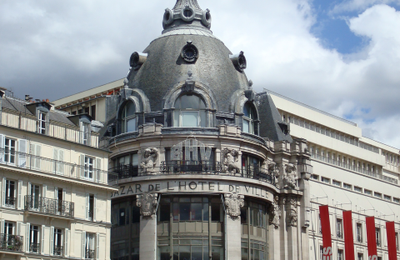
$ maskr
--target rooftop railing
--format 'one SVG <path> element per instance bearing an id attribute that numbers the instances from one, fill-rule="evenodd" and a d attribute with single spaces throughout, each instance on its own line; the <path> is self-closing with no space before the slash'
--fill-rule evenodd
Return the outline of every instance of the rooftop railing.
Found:
<path id="1" fill-rule="evenodd" d="M 108 171 L 105 171 L 91 167 L 79 165 L 75 164 L 43 157 L 38 156 L 27 153 L 23 153 L 2 148 L 0 148 L 0 165 L 7 165 L 20 168 L 38 171 L 49 174 L 63 176 L 69 178 L 104 184 L 108 183 L 107 176 L 108 178 Z"/>

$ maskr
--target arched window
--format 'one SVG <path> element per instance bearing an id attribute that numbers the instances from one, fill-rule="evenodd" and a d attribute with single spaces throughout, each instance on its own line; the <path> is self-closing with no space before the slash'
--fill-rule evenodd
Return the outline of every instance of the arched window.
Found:
<path id="1" fill-rule="evenodd" d="M 184 95 L 180 97 L 175 101 L 175 107 L 173 125 L 176 127 L 206 127 L 206 106 L 204 101 L 199 97 L 195 95 Z"/>
<path id="2" fill-rule="evenodd" d="M 137 127 L 137 122 L 135 104 L 132 102 L 127 102 L 120 111 L 121 127 L 121 133 L 133 132 L 136 131 Z"/>
<path id="3" fill-rule="evenodd" d="M 251 104 L 247 103 L 244 106 L 243 111 L 244 115 L 243 116 L 243 124 L 242 131 L 246 133 L 254 134 L 258 134 L 257 128 L 255 122 L 256 119 L 257 121 L 257 114 L 254 108 Z"/>

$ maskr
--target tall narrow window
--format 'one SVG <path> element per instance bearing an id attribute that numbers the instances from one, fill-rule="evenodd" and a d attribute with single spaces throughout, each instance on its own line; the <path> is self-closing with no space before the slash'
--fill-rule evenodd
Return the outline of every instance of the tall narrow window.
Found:
<path id="1" fill-rule="evenodd" d="M 376 228 L 376 242 L 377 246 L 381 246 L 381 235 L 380 228 Z"/>
<path id="2" fill-rule="evenodd" d="M 54 241 L 53 239 L 54 245 L 54 249 L 53 254 L 57 256 L 62 256 L 63 254 L 63 230 L 58 228 L 55 228 L 54 231 Z"/>
<path id="3" fill-rule="evenodd" d="M 15 207 L 16 203 L 16 196 L 15 198 L 16 192 L 16 182 L 12 180 L 8 180 L 7 178 L 6 182 L 5 189 L 5 204 L 6 206 Z"/>
<path id="4" fill-rule="evenodd" d="M 93 120 L 96 120 L 96 105 L 92 105 L 91 108 L 91 114 L 90 114 Z"/>
<path id="5" fill-rule="evenodd" d="M 5 148 L 4 155 L 4 160 L 6 163 L 15 164 L 15 147 L 16 141 L 12 139 L 6 138 L 5 139 L 5 143 L 4 150 Z"/>
<path id="6" fill-rule="evenodd" d="M 31 184 L 29 198 L 30 207 L 28 208 L 35 210 L 39 210 L 40 208 L 41 187 L 40 186 L 35 184 Z"/>
<path id="7" fill-rule="evenodd" d="M 174 120 L 173 125 L 176 127 L 206 127 L 206 106 L 204 101 L 199 97 L 195 95 L 185 95 L 178 98 L 175 102 Z"/>
<path id="8" fill-rule="evenodd" d="M 93 259 L 96 257 L 95 254 L 95 234 L 91 233 L 86 233 L 85 250 L 85 259 Z"/>
<path id="9" fill-rule="evenodd" d="M 32 144 L 32 142 L 30 146 L 31 148 L 30 164 L 33 169 L 40 170 L 41 166 L 41 145 L 37 144 Z"/>
<path id="10" fill-rule="evenodd" d="M 258 134 L 257 128 L 255 122 L 256 118 L 257 120 L 257 116 L 256 112 L 254 108 L 250 103 L 246 103 L 244 106 L 243 111 L 243 122 L 242 131 L 246 133 L 254 134 Z"/>
<path id="11" fill-rule="evenodd" d="M 90 143 L 90 124 L 85 122 L 82 122 L 80 123 L 81 125 L 80 129 L 81 133 L 81 143 L 87 145 L 91 144 Z"/>
<path id="12" fill-rule="evenodd" d="M 357 242 L 363 242 L 362 229 L 362 225 L 361 223 L 357 223 L 356 229 L 357 235 Z"/>
<path id="13" fill-rule="evenodd" d="M 39 226 L 35 225 L 31 225 L 30 228 L 30 236 L 29 243 L 30 241 L 29 248 L 29 252 L 34 253 L 40 253 L 40 239 Z"/>
<path id="14" fill-rule="evenodd" d="M 42 112 L 39 111 L 38 114 L 38 133 L 42 134 L 46 134 L 46 114 Z"/>
<path id="15" fill-rule="evenodd" d="M 343 238 L 343 224 L 342 219 L 337 219 L 336 227 L 337 235 L 338 238 Z"/>
<path id="16" fill-rule="evenodd" d="M 344 255 L 343 250 L 340 250 L 339 248 L 338 253 L 338 260 L 344 260 Z"/>
<path id="17" fill-rule="evenodd" d="M 54 148 L 53 152 L 54 154 L 54 172 L 57 174 L 64 174 L 64 154 L 63 150 Z"/>
<path id="18" fill-rule="evenodd" d="M 89 179 L 93 179 L 94 165 L 94 158 L 86 156 L 85 155 L 84 162 L 84 177 Z"/>
<path id="19" fill-rule="evenodd" d="M 133 132 L 137 130 L 137 122 L 135 105 L 134 103 L 129 101 L 125 105 L 120 112 L 121 124 L 121 133 Z"/>
<path id="20" fill-rule="evenodd" d="M 93 194 L 89 194 L 87 199 L 88 199 L 87 203 L 89 204 L 87 205 L 88 211 L 88 215 L 87 215 L 89 220 L 93 221 L 94 219 L 94 209 L 95 211 L 94 205 L 94 201 L 95 199 Z"/>

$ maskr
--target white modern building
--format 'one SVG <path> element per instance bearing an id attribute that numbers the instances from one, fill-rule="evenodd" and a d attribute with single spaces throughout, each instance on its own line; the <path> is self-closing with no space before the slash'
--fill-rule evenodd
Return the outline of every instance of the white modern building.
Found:
<path id="1" fill-rule="evenodd" d="M 110 232 L 111 228 L 110 209 L 111 205 L 110 194 L 116 190 L 108 185 L 108 152 L 98 148 L 99 134 L 91 130 L 91 117 L 87 115 L 71 116 L 64 112 L 55 110 L 51 104 L 45 101 L 24 101 L 9 96 L 7 90 L 0 90 L 0 259 L 110 259 Z"/>

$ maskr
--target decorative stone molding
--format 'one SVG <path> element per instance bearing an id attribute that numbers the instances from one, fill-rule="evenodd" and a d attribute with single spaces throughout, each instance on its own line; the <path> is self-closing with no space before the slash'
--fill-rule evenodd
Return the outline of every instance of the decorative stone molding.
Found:
<path id="1" fill-rule="evenodd" d="M 280 224 L 281 214 L 282 214 L 279 205 L 279 196 L 276 195 L 274 198 L 274 200 L 272 202 L 272 210 L 271 215 L 272 215 L 270 219 L 270 224 L 274 225 L 275 228 L 278 228 Z"/>
<path id="2" fill-rule="evenodd" d="M 286 216 L 287 226 L 293 226 L 293 227 L 297 226 L 298 219 L 297 208 L 297 200 L 293 198 L 291 198 L 287 200 L 288 204 L 287 205 L 287 214 Z"/>
<path id="3" fill-rule="evenodd" d="M 157 200 L 158 194 L 154 193 L 144 193 L 140 195 L 135 196 L 137 197 L 136 206 L 140 208 L 140 212 L 141 216 L 146 217 L 150 217 L 155 214 L 155 210 L 157 205 Z"/>
<path id="4" fill-rule="evenodd" d="M 237 150 L 233 149 L 225 148 L 223 151 L 223 160 L 222 167 L 223 172 L 233 174 L 240 173 L 239 158 L 239 153 Z"/>
<path id="5" fill-rule="evenodd" d="M 157 148 L 146 148 L 142 154 L 142 161 L 140 165 L 142 168 L 144 173 L 145 172 L 154 173 L 157 171 L 156 167 L 158 163 L 159 151 Z"/>
<path id="6" fill-rule="evenodd" d="M 285 174 L 283 178 L 283 188 L 286 189 L 297 189 L 297 178 L 296 167 L 292 164 L 286 164 L 285 167 Z"/>
<path id="7" fill-rule="evenodd" d="M 234 194 L 236 193 L 233 193 L 229 194 L 225 194 L 224 196 L 225 200 L 226 212 L 232 219 L 234 219 L 240 216 L 241 213 L 240 210 L 244 205 L 244 195 Z"/>

